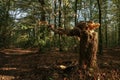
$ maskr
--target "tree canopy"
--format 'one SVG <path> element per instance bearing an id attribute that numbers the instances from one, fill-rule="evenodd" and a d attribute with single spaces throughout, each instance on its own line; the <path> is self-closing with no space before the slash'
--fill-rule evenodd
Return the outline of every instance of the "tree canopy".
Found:
<path id="1" fill-rule="evenodd" d="M 60 37 L 46 27 L 46 25 L 51 24 L 55 25 L 55 28 L 59 28 L 70 29 L 74 28 L 78 22 L 83 21 L 87 21 L 92 20 L 96 22 L 99 22 L 99 10 L 101 10 L 101 15 L 100 13 L 101 19 L 101 27 L 95 31 L 100 31 L 99 36 L 101 35 L 102 36 L 98 39 L 103 42 L 99 44 L 103 45 L 100 47 L 110 47 L 119 46 L 120 42 L 120 10 L 119 1 L 117 0 L 104 0 L 106 1 L 99 0 L 99 2 L 100 8 L 99 8 L 97 0 L 88 0 L 90 1 L 84 0 L 74 0 L 76 1 L 70 0 L 0 0 L 0 47 L 12 47 L 10 46 L 17 47 L 27 48 L 30 47 L 38 47 L 42 49 L 54 47 L 60 47 L 60 46 L 65 50 L 71 49 L 72 45 L 77 45 L 78 41 L 75 37 L 70 37 L 62 36 Z"/>

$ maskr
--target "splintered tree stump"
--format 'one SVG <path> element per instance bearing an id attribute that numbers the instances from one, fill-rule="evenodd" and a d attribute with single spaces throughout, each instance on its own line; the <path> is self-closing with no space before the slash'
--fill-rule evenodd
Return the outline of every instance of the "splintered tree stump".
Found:
<path id="1" fill-rule="evenodd" d="M 98 36 L 97 32 L 93 31 L 101 25 L 99 23 L 95 23 L 92 21 L 82 21 L 80 22 L 71 30 L 67 32 L 63 29 L 54 29 L 52 25 L 48 26 L 48 27 L 56 33 L 63 35 L 63 34 L 67 34 L 67 36 L 76 36 L 80 38 L 80 49 L 79 53 L 80 51 L 79 58 L 79 63 L 80 67 L 84 69 L 93 68 L 97 68 L 97 61 L 96 63 L 97 59 L 97 55 L 96 57 L 98 45 Z"/>
<path id="2" fill-rule="evenodd" d="M 85 30 L 87 31 L 83 31 L 81 32 L 80 41 L 80 48 L 79 61 L 79 65 L 83 68 L 85 69 L 90 68 L 96 68 L 97 66 L 97 61 L 96 63 L 97 59 L 97 55 L 96 57 L 98 45 L 98 36 L 97 32 L 94 32 L 90 33 L 92 32 Z"/>

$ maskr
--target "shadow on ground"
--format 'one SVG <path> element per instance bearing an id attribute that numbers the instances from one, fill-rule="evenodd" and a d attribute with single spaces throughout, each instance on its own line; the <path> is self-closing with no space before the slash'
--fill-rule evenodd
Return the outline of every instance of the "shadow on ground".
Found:
<path id="1" fill-rule="evenodd" d="M 69 61 L 78 60 L 78 54 L 74 53 L 66 53 L 52 52 L 48 52 L 43 54 L 37 53 L 20 54 L 19 56 L 15 50 L 16 54 L 10 54 L 2 52 L 0 52 L 0 80 L 53 80 L 54 77 L 54 80 L 63 80 L 64 75 L 60 73 L 55 71 L 51 66 L 52 66 L 56 65 L 56 61 L 60 61 L 58 62 L 65 61 Z M 100 69 L 100 71 L 98 75 L 102 75 L 102 79 L 101 80 L 109 79 L 114 80 L 119 80 L 120 74 L 120 49 L 118 48 L 114 49 L 105 49 L 104 51 L 104 55 L 100 56 L 99 54 L 98 57 L 98 62 Z M 74 74 L 77 75 L 79 76 L 79 74 Z M 74 79 L 72 80 L 76 80 L 78 79 Z"/>

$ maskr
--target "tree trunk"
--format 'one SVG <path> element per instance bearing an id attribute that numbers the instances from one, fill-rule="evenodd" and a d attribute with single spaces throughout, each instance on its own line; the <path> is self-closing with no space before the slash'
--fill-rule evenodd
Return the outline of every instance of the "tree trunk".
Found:
<path id="1" fill-rule="evenodd" d="M 90 14 L 89 17 L 91 21 L 92 19 L 92 2 L 94 1 L 90 0 L 89 9 L 90 7 Z"/>
<path id="2" fill-rule="evenodd" d="M 61 0 L 59 0 L 59 27 L 61 27 Z M 61 40 L 61 35 L 59 33 L 59 51 L 62 51 L 62 47 Z"/>
<path id="3" fill-rule="evenodd" d="M 97 66 L 97 62 L 96 64 L 97 59 L 96 54 L 97 54 L 98 44 L 98 36 L 97 32 L 89 33 L 91 32 L 84 31 L 80 34 L 82 34 L 80 38 L 80 49 L 79 60 L 79 64 L 83 69 L 90 68 L 96 68 Z"/>
<path id="4" fill-rule="evenodd" d="M 41 17 L 40 21 L 45 21 L 45 15 L 46 13 L 44 9 L 45 1 L 43 0 L 38 0 L 42 7 L 41 13 Z"/>
<path id="5" fill-rule="evenodd" d="M 78 0 L 75 0 L 75 27 L 77 23 L 77 4 Z"/>
<path id="6" fill-rule="evenodd" d="M 120 10 L 119 10 L 118 15 L 118 45 L 120 48 Z M 119 8 L 120 9 L 120 5 L 118 3 L 118 10 Z M 120 4 L 120 1 L 119 2 Z"/>
<path id="7" fill-rule="evenodd" d="M 102 43 L 103 44 L 102 38 L 102 34 L 101 21 L 101 17 L 102 13 L 101 15 L 101 9 L 100 0 L 97 0 L 99 11 L 99 21 L 100 25 L 99 30 L 99 54 L 102 54 L 103 47 Z"/>
<path id="8" fill-rule="evenodd" d="M 96 54 L 97 54 L 98 46 L 98 34 L 99 33 L 95 32 L 94 31 L 95 28 L 99 26 L 98 23 L 95 23 L 85 22 L 82 21 L 78 23 L 76 27 L 75 25 L 75 28 L 70 30 L 71 31 L 65 32 L 65 30 L 63 29 L 52 29 L 52 28 L 50 29 L 54 31 L 54 32 L 62 35 L 65 34 L 68 36 L 76 36 L 80 38 L 80 44 L 79 63 L 80 67 L 84 69 L 91 68 L 97 68 L 97 62 L 96 64 L 97 59 Z M 89 26 L 85 24 L 88 23 L 89 25 Z M 94 25 L 94 29 L 92 29 L 92 28 Z M 90 26 L 91 23 L 93 26 Z M 95 25 L 96 25 L 98 26 L 95 27 Z"/>
<path id="9" fill-rule="evenodd" d="M 108 25 L 106 24 L 108 24 L 106 19 L 107 17 L 107 10 L 105 10 L 105 19 L 104 17 L 105 23 L 105 46 L 107 49 L 108 45 L 108 33 L 107 35 L 108 31 Z M 106 5 L 107 5 L 107 4 L 106 3 Z M 107 8 L 107 7 L 106 6 L 106 8 Z"/>
<path id="10" fill-rule="evenodd" d="M 4 26 L 2 29 L 2 36 L 3 42 L 2 40 L 3 46 L 4 47 L 6 48 L 9 47 L 10 41 L 10 30 L 8 30 L 9 28 L 9 17 L 10 19 L 9 15 L 10 5 L 10 0 L 7 0 L 6 3 L 5 7 L 6 5 L 5 12 L 5 19 L 4 23 L 5 21 Z"/>
<path id="11" fill-rule="evenodd" d="M 56 14 L 57 13 L 56 9 L 57 11 L 57 7 L 56 2 L 57 4 L 56 0 L 54 0 L 54 15 L 55 13 L 54 18 L 54 26 L 56 30 L 56 26 L 57 22 L 56 23 L 57 19 Z M 56 47 L 56 39 L 55 41 L 56 37 L 57 39 L 56 34 L 54 34 L 53 41 L 54 41 L 53 46 Z"/>
<path id="12" fill-rule="evenodd" d="M 119 25 L 118 25 L 118 46 L 120 47 L 120 21 L 119 21 Z M 119 14 L 119 18 L 120 18 L 120 14 Z M 119 20 L 120 20 L 120 19 Z"/>

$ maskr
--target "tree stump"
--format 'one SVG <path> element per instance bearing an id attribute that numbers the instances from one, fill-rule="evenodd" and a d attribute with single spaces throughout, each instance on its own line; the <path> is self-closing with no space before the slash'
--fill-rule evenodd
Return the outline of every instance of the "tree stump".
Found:
<path id="1" fill-rule="evenodd" d="M 80 38 L 80 42 L 79 47 L 80 45 L 79 58 L 79 65 L 80 69 L 78 69 L 79 75 L 80 80 L 99 80 L 98 79 L 96 74 L 98 70 L 97 63 L 97 57 L 96 53 L 97 55 L 98 43 L 98 33 L 94 31 L 94 30 L 100 26 L 100 24 L 99 23 L 95 23 L 92 21 L 82 21 L 78 23 L 74 28 L 67 32 L 63 29 L 57 29 L 57 30 L 52 27 L 51 25 L 49 26 L 48 27 L 55 32 L 62 35 L 65 34 L 67 34 L 67 36 L 75 36 Z M 96 79 L 95 78 L 96 75 Z"/>
<path id="2" fill-rule="evenodd" d="M 96 54 L 97 54 L 98 42 L 98 33 L 94 31 L 94 30 L 100 26 L 100 25 L 99 23 L 95 23 L 92 21 L 82 21 L 80 22 L 71 30 L 67 32 L 63 29 L 57 29 L 57 30 L 52 27 L 51 25 L 47 27 L 52 28 L 50 29 L 57 33 L 63 35 L 63 34 L 67 34 L 67 36 L 76 36 L 80 38 L 80 44 L 79 59 L 79 63 L 80 67 L 85 69 L 90 68 L 96 68 L 97 66 L 97 61 L 96 63 L 97 59 Z"/>
<path id="3" fill-rule="evenodd" d="M 80 41 L 80 45 L 79 60 L 79 64 L 82 68 L 86 69 L 87 68 L 96 68 L 97 66 L 97 61 L 96 63 L 97 59 L 97 55 L 96 57 L 98 46 L 98 36 L 97 32 L 94 32 L 90 33 L 92 32 L 85 30 L 87 31 L 83 31 L 81 32 Z"/>

